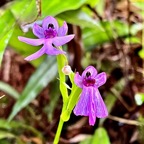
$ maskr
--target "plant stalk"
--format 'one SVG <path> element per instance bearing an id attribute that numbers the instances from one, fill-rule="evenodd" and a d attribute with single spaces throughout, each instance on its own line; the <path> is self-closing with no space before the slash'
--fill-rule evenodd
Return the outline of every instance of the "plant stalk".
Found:
<path id="1" fill-rule="evenodd" d="M 58 144 L 60 137 L 60 136 L 64 122 L 60 116 L 60 119 L 57 130 L 54 140 L 53 144 Z"/>

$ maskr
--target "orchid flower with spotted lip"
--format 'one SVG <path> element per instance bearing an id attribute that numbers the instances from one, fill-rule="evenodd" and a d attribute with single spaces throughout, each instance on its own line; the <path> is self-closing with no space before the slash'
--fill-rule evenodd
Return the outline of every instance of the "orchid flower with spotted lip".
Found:
<path id="1" fill-rule="evenodd" d="M 80 76 L 78 72 L 75 74 L 74 81 L 75 83 L 78 87 L 82 88 L 82 92 L 80 95 L 80 96 L 79 100 L 74 109 L 74 114 L 78 116 L 79 115 L 84 116 L 88 116 L 89 118 L 89 123 L 90 125 L 94 125 L 96 121 L 96 117 L 100 118 L 104 118 L 104 117 L 108 116 L 108 112 L 103 100 L 98 89 L 101 86 L 106 82 L 106 76 L 105 72 L 103 72 L 99 74 L 97 74 L 97 70 L 92 66 L 88 66 L 84 71 L 82 74 L 82 76 Z"/>
<path id="2" fill-rule="evenodd" d="M 49 16 L 45 18 L 42 23 L 42 27 L 35 23 L 32 30 L 35 36 L 39 38 L 37 39 L 33 39 L 20 36 L 17 38 L 21 41 L 31 45 L 36 46 L 43 45 L 42 48 L 33 54 L 24 59 L 30 61 L 38 58 L 44 54 L 53 55 L 66 54 L 66 52 L 54 47 L 58 47 L 63 45 L 67 43 L 74 38 L 74 34 L 68 35 L 66 35 L 67 31 L 68 31 L 68 27 L 66 22 L 64 22 L 62 27 L 59 27 L 57 22 L 56 19 L 51 16 Z"/>

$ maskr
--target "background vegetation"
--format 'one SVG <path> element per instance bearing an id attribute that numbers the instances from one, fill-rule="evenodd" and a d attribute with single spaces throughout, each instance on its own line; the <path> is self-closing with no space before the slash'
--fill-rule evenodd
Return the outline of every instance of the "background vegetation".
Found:
<path id="1" fill-rule="evenodd" d="M 34 47 L 18 41 L 18 36 L 35 37 L 32 33 L 31 29 L 34 22 L 41 24 L 42 19 L 49 15 L 56 17 L 60 24 L 65 20 L 69 26 L 69 34 L 75 33 L 75 38 L 68 45 L 64 47 L 68 53 L 69 63 L 74 71 L 79 71 L 80 73 L 89 65 L 95 66 L 99 72 L 104 71 L 107 73 L 107 83 L 100 88 L 101 93 L 109 111 L 109 116 L 105 119 L 97 119 L 95 126 L 93 127 L 89 125 L 86 117 L 77 117 L 72 114 L 70 120 L 64 126 L 61 137 L 60 143 L 101 144 L 144 144 L 144 60 L 144 4 L 143 0 L 69 0 L 65 1 L 59 0 L 15 0 L 11 1 L 5 0 L 0 0 L 0 7 L 0 69 L 0 144 L 51 144 L 54 138 L 60 114 L 62 103 L 59 88 L 59 82 L 57 72 L 57 65 L 54 57 L 44 56 L 29 63 L 23 59 L 39 49 L 39 47 Z M 15 116 L 13 120 L 9 121 L 10 115 Z"/>

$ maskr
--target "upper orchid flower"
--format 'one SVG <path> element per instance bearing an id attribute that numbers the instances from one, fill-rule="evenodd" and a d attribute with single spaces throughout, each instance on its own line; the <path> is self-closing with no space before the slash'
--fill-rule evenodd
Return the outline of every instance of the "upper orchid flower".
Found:
<path id="1" fill-rule="evenodd" d="M 42 48 L 35 53 L 25 58 L 26 60 L 30 61 L 36 59 L 44 54 L 53 55 L 65 54 L 65 52 L 57 48 L 55 48 L 61 46 L 65 44 L 74 38 L 74 34 L 65 36 L 68 30 L 68 28 L 66 22 L 64 22 L 63 26 L 59 28 L 58 24 L 55 18 L 49 16 L 45 18 L 42 23 L 42 27 L 35 23 L 33 27 L 33 31 L 34 35 L 38 37 L 40 39 L 35 39 L 27 38 L 19 36 L 18 39 L 21 41 L 34 46 L 38 46 L 43 44 Z"/>
<path id="2" fill-rule="evenodd" d="M 98 88 L 106 82 L 106 76 L 105 72 L 103 72 L 99 74 L 97 74 L 97 70 L 92 66 L 88 66 L 82 74 L 82 76 L 80 76 L 78 72 L 75 75 L 74 81 L 78 87 L 82 88 L 82 92 L 81 94 L 78 102 L 74 109 L 74 114 L 77 115 L 89 116 L 89 123 L 90 125 L 94 125 L 96 120 L 96 117 L 100 118 L 104 118 L 104 117 L 108 116 L 107 108 L 106 107 L 99 92 Z"/>

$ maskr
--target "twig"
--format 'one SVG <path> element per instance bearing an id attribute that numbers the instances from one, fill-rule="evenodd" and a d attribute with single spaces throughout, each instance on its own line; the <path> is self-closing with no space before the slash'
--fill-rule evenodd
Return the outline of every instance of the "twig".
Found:
<path id="1" fill-rule="evenodd" d="M 131 125 L 141 126 L 144 125 L 143 123 L 133 120 L 126 119 L 114 116 L 110 115 L 109 114 L 108 118 L 115 121 L 119 121 L 118 122 L 126 124 Z"/>
<path id="2" fill-rule="evenodd" d="M 2 95 L 1 97 L 0 95 L 0 99 L 1 99 L 6 96 L 4 95 Z"/>
<path id="3" fill-rule="evenodd" d="M 128 111 L 132 111 L 134 109 L 129 106 L 127 104 L 124 100 L 120 95 L 118 91 L 116 90 L 117 89 L 111 88 L 111 92 L 118 98 L 123 105 Z"/>

